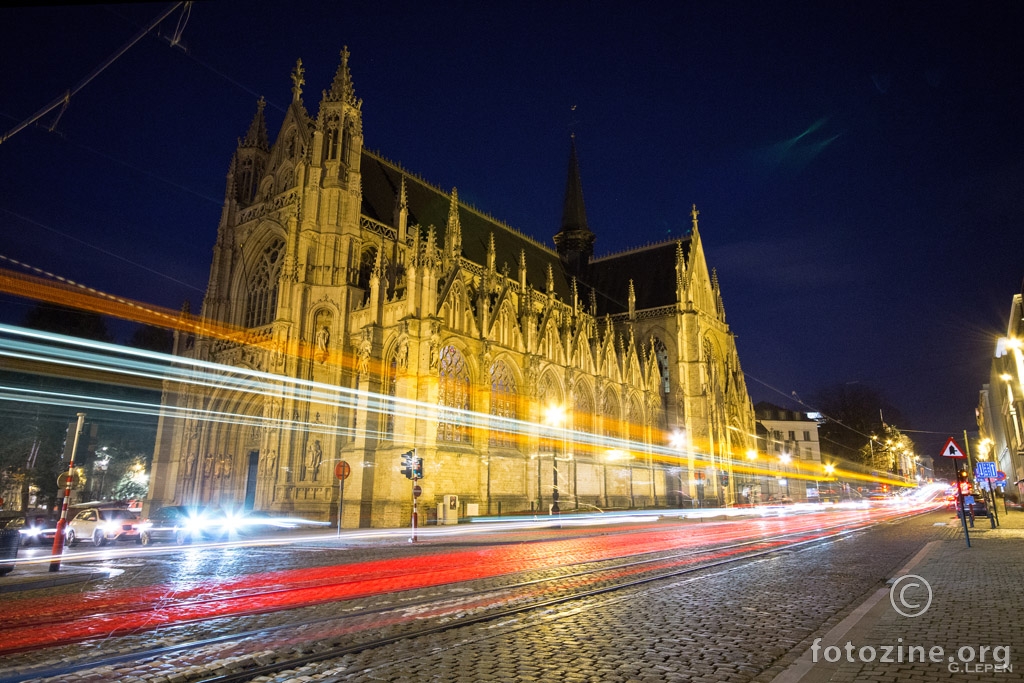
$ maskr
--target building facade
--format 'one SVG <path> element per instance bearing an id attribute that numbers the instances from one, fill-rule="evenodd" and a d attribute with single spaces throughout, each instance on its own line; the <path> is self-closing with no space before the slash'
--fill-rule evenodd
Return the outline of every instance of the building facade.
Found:
<path id="1" fill-rule="evenodd" d="M 768 402 L 759 402 L 755 407 L 758 434 L 761 442 L 760 447 L 769 467 L 775 469 L 777 474 L 774 478 L 770 476 L 761 478 L 760 485 L 768 490 L 760 490 L 760 494 L 790 496 L 794 501 L 815 500 L 818 496 L 818 482 L 812 478 L 808 479 L 806 475 L 823 472 L 817 421 L 811 418 L 807 413 L 785 409 Z"/>
<path id="2" fill-rule="evenodd" d="M 460 202 L 455 188 L 446 193 L 363 146 L 362 102 L 355 96 L 346 49 L 333 82 L 323 93 L 315 116 L 304 107 L 301 60 L 293 72 L 292 101 L 272 143 L 261 102 L 231 161 L 201 321 L 235 333 L 176 337 L 175 354 L 210 380 L 166 382 L 148 504 L 205 503 L 293 513 L 333 521 L 341 507 L 344 527 L 393 526 L 409 523 L 410 483 L 400 472 L 400 454 L 414 448 L 425 463 L 420 503 L 429 510 L 447 494 L 485 514 L 548 510 L 557 492 L 562 510 L 681 504 L 695 495 L 695 472 L 730 469 L 731 455 L 749 448 L 754 418 L 716 276 L 706 263 L 694 207 L 685 238 L 594 259 L 595 236 L 587 222 L 574 140 L 571 145 L 563 214 L 553 249 Z M 350 466 L 342 505 L 334 471 L 340 461 Z M 709 492 L 726 503 L 734 497 L 727 485 Z M 667 447 L 672 433 L 686 435 L 682 447 Z"/>
<path id="3" fill-rule="evenodd" d="M 1006 475 L 1001 490 L 1012 500 L 1024 500 L 1024 350 L 1024 296 L 1016 293 L 1012 298 L 1007 333 L 997 341 L 988 384 L 983 385 L 976 410 L 980 441 L 972 450 L 977 459 L 995 461 L 999 471 Z"/>

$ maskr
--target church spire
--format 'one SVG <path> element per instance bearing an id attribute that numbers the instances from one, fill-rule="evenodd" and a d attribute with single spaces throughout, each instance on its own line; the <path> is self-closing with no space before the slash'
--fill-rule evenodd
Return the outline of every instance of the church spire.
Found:
<path id="1" fill-rule="evenodd" d="M 574 134 L 571 138 L 571 145 L 561 226 L 560 230 L 553 238 L 560 257 L 567 265 L 570 272 L 581 277 L 586 270 L 593 252 L 594 235 L 587 223 Z"/>
<path id="2" fill-rule="evenodd" d="M 326 93 L 324 99 L 327 101 L 343 101 L 353 106 L 359 107 L 356 96 L 355 98 L 354 87 L 349 68 L 348 61 L 350 54 L 346 46 L 344 46 L 340 54 L 341 60 L 333 81 L 330 91 Z"/>
<path id="3" fill-rule="evenodd" d="M 571 136 L 571 147 L 562 216 L 561 232 L 582 231 L 589 231 L 586 216 L 579 170 L 578 160 L 574 136 Z"/>
<path id="4" fill-rule="evenodd" d="M 264 98 L 261 96 L 257 103 L 257 111 L 244 138 L 239 141 L 239 148 L 255 148 L 265 151 L 269 151 L 269 146 L 267 129 L 264 111 L 266 103 Z"/>

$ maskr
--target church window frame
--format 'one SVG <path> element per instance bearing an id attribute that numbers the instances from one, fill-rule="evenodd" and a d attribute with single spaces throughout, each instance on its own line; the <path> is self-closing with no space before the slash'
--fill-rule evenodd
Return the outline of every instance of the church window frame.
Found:
<path id="1" fill-rule="evenodd" d="M 439 350 L 438 375 L 439 379 L 437 441 L 452 444 L 471 444 L 471 436 L 466 414 L 470 409 L 470 381 L 469 368 L 464 356 L 456 346 L 450 344 Z"/>
<path id="2" fill-rule="evenodd" d="M 245 326 L 251 329 L 265 326 L 273 322 L 276 312 L 279 277 L 284 258 L 285 243 L 283 239 L 277 238 L 266 247 L 261 253 L 247 283 L 246 292 Z"/>
<path id="3" fill-rule="evenodd" d="M 518 413 L 518 392 L 515 378 L 509 365 L 502 360 L 498 360 L 491 364 L 489 372 L 491 383 L 490 406 L 490 415 L 500 419 L 492 421 L 489 431 L 489 445 L 494 447 L 509 448 L 515 448 L 517 444 L 516 434 L 512 425 L 504 421 L 517 419 Z"/>

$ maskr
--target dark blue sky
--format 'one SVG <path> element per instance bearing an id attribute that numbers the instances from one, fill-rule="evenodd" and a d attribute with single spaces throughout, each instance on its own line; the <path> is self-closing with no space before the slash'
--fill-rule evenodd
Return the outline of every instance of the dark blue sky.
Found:
<path id="1" fill-rule="evenodd" d="M 495 10 L 484 3 L 272 3 L 213 2 L 194 5 L 182 34 L 187 53 L 154 36 L 143 39 L 74 97 L 52 133 L 37 125 L 0 144 L 0 254 L 115 294 L 176 308 L 188 297 L 196 307 L 205 288 L 228 162 L 263 95 L 273 135 L 290 96 L 290 71 L 300 56 L 306 68 L 305 104 L 313 112 L 334 74 L 341 46 L 348 44 L 357 96 L 363 97 L 365 145 L 521 230 L 549 244 L 560 220 L 570 121 L 576 133 L 588 216 L 599 255 L 681 234 L 696 203 L 709 262 L 718 268 L 727 311 L 753 398 L 778 402 L 838 382 L 860 382 L 882 390 L 916 428 L 940 433 L 915 435 L 923 452 L 974 425 L 974 408 L 993 348 L 1022 279 L 1024 73 L 1016 46 L 1024 8 L 1020 2 L 838 3 L 511 3 Z M 0 9 L 0 129 L 8 130 L 86 76 L 169 4 Z M 17 321 L 28 306 L 4 297 L 3 316 Z M 172 34 L 179 14 L 161 24 L 161 34 Z"/>

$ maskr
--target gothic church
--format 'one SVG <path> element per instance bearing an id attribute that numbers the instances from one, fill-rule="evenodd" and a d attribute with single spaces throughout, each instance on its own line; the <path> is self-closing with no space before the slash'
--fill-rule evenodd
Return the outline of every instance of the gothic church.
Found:
<path id="1" fill-rule="evenodd" d="M 363 146 L 362 114 L 344 49 L 339 67 L 314 116 L 304 107 L 301 60 L 293 72 L 292 100 L 273 143 L 268 136 L 262 100 L 232 159 L 201 318 L 241 330 L 245 338 L 176 337 L 175 350 L 183 365 L 202 362 L 225 365 L 222 375 L 257 379 L 219 383 L 166 382 L 147 510 L 162 504 L 206 504 L 271 511 L 336 522 L 340 507 L 343 527 L 398 526 L 410 523 L 411 485 L 401 471 L 400 454 L 414 447 L 424 462 L 420 507 L 430 511 L 447 495 L 458 496 L 458 514 L 496 515 L 548 510 L 556 499 L 562 511 L 734 502 L 730 459 L 753 447 L 754 417 L 715 273 L 706 266 L 695 208 L 687 237 L 594 259 L 595 233 L 588 228 L 574 140 L 571 146 L 562 220 L 551 248 L 460 202 L 456 189 L 445 192 Z M 347 463 L 343 506 L 334 468 Z"/>

